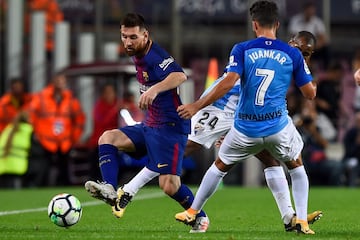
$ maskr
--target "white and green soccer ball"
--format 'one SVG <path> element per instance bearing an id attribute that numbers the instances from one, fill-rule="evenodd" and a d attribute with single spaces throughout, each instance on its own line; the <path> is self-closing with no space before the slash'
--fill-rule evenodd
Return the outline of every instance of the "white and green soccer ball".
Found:
<path id="1" fill-rule="evenodd" d="M 51 221 L 58 226 L 63 227 L 69 227 L 79 222 L 82 214 L 82 209 L 80 201 L 74 196 L 70 194 L 66 193 L 62 193 L 53 197 L 49 203 L 48 208 L 48 215 Z"/>

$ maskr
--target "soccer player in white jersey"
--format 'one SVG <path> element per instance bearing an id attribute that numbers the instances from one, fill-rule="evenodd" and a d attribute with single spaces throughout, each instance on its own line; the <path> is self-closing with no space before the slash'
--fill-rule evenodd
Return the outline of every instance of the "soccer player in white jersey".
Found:
<path id="1" fill-rule="evenodd" d="M 282 161 L 288 166 L 292 184 L 292 190 L 296 212 L 296 231 L 305 234 L 315 234 L 308 226 L 307 215 L 309 181 L 301 159 L 301 151 L 304 146 L 300 135 L 293 124 L 286 108 L 286 94 L 293 76 L 297 86 L 306 98 L 313 99 L 316 95 L 316 86 L 312 84 L 312 76 L 303 58 L 298 50 L 276 39 L 276 32 L 279 25 L 277 5 L 269 1 L 257 1 L 250 8 L 253 29 L 256 34 L 257 39 L 236 44 L 233 48 L 230 55 L 228 72 L 225 78 L 204 97 L 191 104 L 179 106 L 178 111 L 179 115 L 184 118 L 190 118 L 198 111 L 221 97 L 231 89 L 241 77 L 241 88 L 239 101 L 235 115 L 234 123 L 220 148 L 218 157 L 204 176 L 191 207 L 186 211 L 176 214 L 176 219 L 187 224 L 194 222 L 196 214 L 202 209 L 208 199 L 216 190 L 219 183 L 233 165 L 265 150 L 271 153 L 273 157 Z"/>

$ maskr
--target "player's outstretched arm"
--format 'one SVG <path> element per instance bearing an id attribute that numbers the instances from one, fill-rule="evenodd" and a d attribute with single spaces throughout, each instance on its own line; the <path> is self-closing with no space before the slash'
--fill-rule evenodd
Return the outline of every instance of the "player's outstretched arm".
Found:
<path id="1" fill-rule="evenodd" d="M 187 119 L 190 119 L 196 112 L 212 103 L 221 97 L 229 91 L 234 85 L 239 78 L 238 74 L 234 72 L 229 72 L 223 80 L 218 84 L 206 95 L 193 103 L 179 106 L 177 110 L 180 117 Z"/>
<path id="2" fill-rule="evenodd" d="M 315 83 L 314 82 L 310 82 L 300 87 L 300 90 L 303 96 L 308 99 L 313 100 L 316 96 L 317 87 Z"/>

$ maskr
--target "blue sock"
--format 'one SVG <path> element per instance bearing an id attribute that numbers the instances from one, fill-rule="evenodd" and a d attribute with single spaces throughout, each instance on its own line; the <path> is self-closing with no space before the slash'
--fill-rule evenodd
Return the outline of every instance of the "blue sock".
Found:
<path id="1" fill-rule="evenodd" d="M 118 156 L 118 150 L 115 146 L 108 144 L 101 144 L 103 145 L 99 145 L 99 164 L 103 180 L 104 181 L 112 185 L 116 191 L 118 184 L 119 163 Z"/>
<path id="2" fill-rule="evenodd" d="M 172 196 L 171 197 L 179 203 L 185 210 L 191 207 L 191 205 L 194 199 L 194 196 L 192 192 L 186 185 L 182 184 L 179 188 L 179 190 Z M 202 209 L 197 215 L 197 217 L 203 217 L 207 215 L 205 213 Z"/>

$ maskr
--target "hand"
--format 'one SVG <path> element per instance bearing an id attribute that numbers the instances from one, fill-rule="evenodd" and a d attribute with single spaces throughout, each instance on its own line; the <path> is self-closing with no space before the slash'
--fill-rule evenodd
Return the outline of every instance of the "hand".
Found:
<path id="1" fill-rule="evenodd" d="M 225 137 L 224 134 L 223 136 L 219 136 L 221 137 L 215 141 L 215 147 L 220 148 L 221 145 Z"/>
<path id="2" fill-rule="evenodd" d="M 140 95 L 139 101 L 138 105 L 141 110 L 147 110 L 149 106 L 150 105 L 151 105 L 158 94 L 155 89 L 155 88 L 152 87 Z"/>
<path id="3" fill-rule="evenodd" d="M 354 74 L 355 81 L 358 86 L 360 86 L 360 67 Z"/>
<path id="4" fill-rule="evenodd" d="M 189 119 L 194 115 L 195 115 L 198 110 L 199 110 L 193 102 L 192 104 L 188 104 L 182 105 L 177 108 L 177 111 L 180 117 L 185 119 Z"/>

